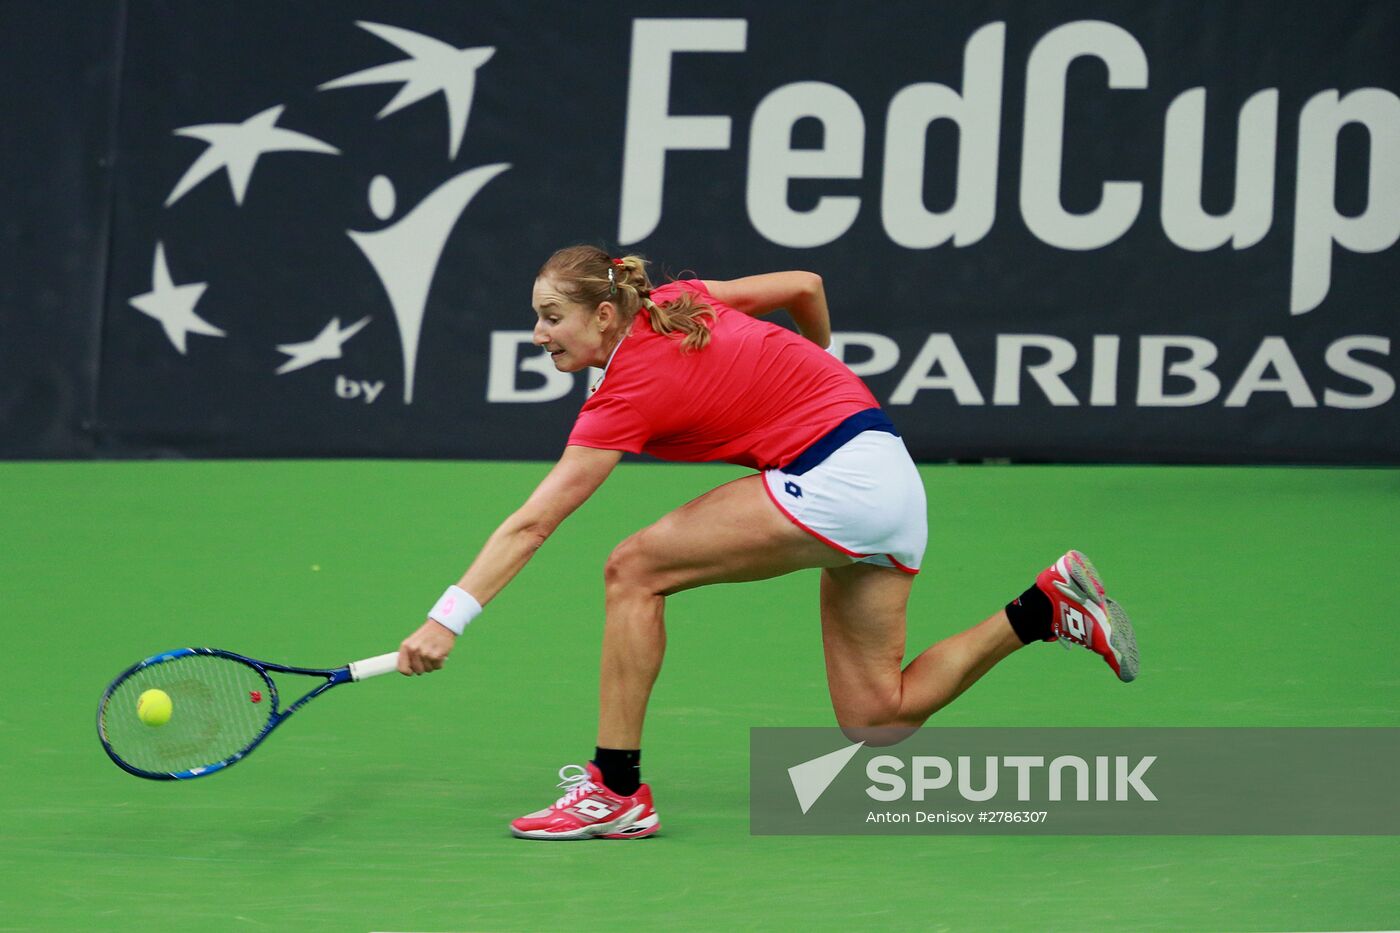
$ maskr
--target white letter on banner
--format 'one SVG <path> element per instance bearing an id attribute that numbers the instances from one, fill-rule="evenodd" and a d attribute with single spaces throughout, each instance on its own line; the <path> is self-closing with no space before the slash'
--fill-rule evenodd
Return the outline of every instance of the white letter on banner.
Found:
<path id="1" fill-rule="evenodd" d="M 921 83 L 902 88 L 892 99 L 888 110 L 881 215 L 887 233 L 894 242 L 909 249 L 935 248 L 951 238 L 958 248 L 979 242 L 993 226 L 995 212 L 1006 23 L 997 21 L 981 28 L 969 39 L 964 54 L 963 95 L 941 84 Z M 926 210 L 923 192 L 925 174 L 927 130 L 931 122 L 947 118 L 959 128 L 956 195 L 952 206 L 944 213 Z"/>
<path id="2" fill-rule="evenodd" d="M 1317 402 L 1286 342 L 1282 336 L 1265 337 L 1224 402 L 1224 407 L 1244 407 L 1256 391 L 1284 391 L 1293 407 L 1317 407 Z M 1277 378 L 1264 378 L 1264 374 L 1271 366 L 1278 374 Z"/>
<path id="3" fill-rule="evenodd" d="M 493 331 L 491 335 L 491 346 L 488 370 L 487 402 L 534 403 L 554 401 L 565 396 L 576 386 L 573 374 L 559 372 L 548 355 L 542 352 L 537 356 L 520 359 L 521 346 L 532 344 L 532 331 Z M 517 375 L 522 372 L 531 372 L 544 377 L 544 384 L 533 388 L 522 389 L 517 386 Z"/>
<path id="4" fill-rule="evenodd" d="M 795 211 L 788 205 L 789 181 L 794 178 L 860 178 L 863 169 L 864 119 L 858 103 L 845 90 L 820 82 L 797 82 L 773 90 L 758 105 L 752 118 L 746 201 L 751 222 L 759 233 L 778 245 L 796 248 L 817 247 L 834 241 L 850 228 L 860 208 L 858 196 L 821 196 L 811 211 Z M 823 124 L 823 143 L 821 149 L 791 149 L 793 124 L 805 117 L 815 117 Z"/>
<path id="5" fill-rule="evenodd" d="M 1333 241 L 1353 252 L 1371 253 L 1389 249 L 1400 237 L 1400 98 L 1385 89 L 1365 88 L 1351 92 L 1339 100 L 1336 89 L 1319 93 L 1303 106 L 1299 120 L 1299 141 L 1290 308 L 1293 315 L 1305 313 L 1319 306 L 1329 292 Z M 1338 132 L 1349 122 L 1364 125 L 1370 137 L 1369 168 L 1366 209 L 1355 218 L 1339 214 L 1335 207 L 1336 147 Z"/>
<path id="6" fill-rule="evenodd" d="M 952 776 L 952 765 L 946 758 L 939 756 L 915 756 L 912 761 L 913 783 L 912 800 L 924 801 L 926 790 L 939 790 L 948 786 Z M 931 768 L 935 771 L 935 776 L 930 778 L 927 771 Z"/>
<path id="7" fill-rule="evenodd" d="M 1387 337 L 1358 335 L 1339 339 L 1326 348 L 1325 359 L 1327 365 L 1338 374 L 1368 385 L 1372 391 L 1365 396 L 1325 389 L 1324 394 L 1324 404 L 1328 407 L 1347 409 L 1360 409 L 1377 407 L 1387 402 L 1395 395 L 1396 381 L 1390 373 L 1376 366 L 1362 362 L 1351 356 L 1352 350 L 1363 350 L 1389 356 L 1391 341 Z"/>
<path id="8" fill-rule="evenodd" d="M 670 150 L 724 150 L 730 146 L 731 119 L 726 116 L 672 116 L 668 113 L 672 59 L 677 52 L 743 52 L 746 47 L 746 19 L 635 19 L 633 24 L 618 241 L 623 245 L 639 242 L 653 232 L 661 220 L 666 152 Z"/>
<path id="9" fill-rule="evenodd" d="M 891 404 L 910 404 L 919 390 L 929 389 L 951 389 L 960 405 L 983 405 L 984 399 L 950 334 L 930 334 L 922 349 L 890 397 Z M 941 365 L 945 375 L 931 376 L 934 365 Z"/>
<path id="10" fill-rule="evenodd" d="M 1129 800 L 1128 793 L 1130 786 L 1142 801 L 1155 801 L 1159 799 L 1141 779 L 1147 770 L 1157 760 L 1157 756 L 1147 756 L 1139 760 L 1136 766 L 1128 771 L 1128 756 L 1116 756 L 1116 800 L 1122 801 Z"/>
<path id="11" fill-rule="evenodd" d="M 1026 371 L 1037 383 L 1053 406 L 1078 406 L 1078 401 L 1059 376 L 1073 367 L 1078 356 L 1075 347 L 1066 339 L 1048 335 L 998 334 L 993 404 L 1000 406 L 1020 405 L 1020 375 L 1023 350 L 1028 347 L 1044 349 L 1050 353 L 1049 359 L 1042 363 L 1025 367 Z"/>
<path id="12" fill-rule="evenodd" d="M 1235 250 L 1247 248 L 1261 241 L 1272 225 L 1277 134 L 1278 89 L 1261 90 L 1247 100 L 1239 114 L 1233 205 L 1227 214 L 1215 215 L 1205 212 L 1201 199 L 1204 152 L 1206 89 L 1199 87 L 1184 92 L 1173 101 L 1166 114 L 1161 211 L 1162 226 L 1169 239 L 1180 248 L 1196 251 L 1210 251 L 1229 241 Z"/>
<path id="13" fill-rule="evenodd" d="M 1220 390 L 1220 380 L 1207 368 L 1218 358 L 1218 350 L 1212 342 L 1203 338 L 1187 336 L 1142 336 L 1139 343 L 1139 372 L 1137 405 L 1141 407 L 1184 407 L 1205 404 L 1216 397 Z M 1169 395 L 1165 394 L 1163 370 L 1166 352 L 1169 347 L 1188 349 L 1191 355 L 1187 359 L 1174 361 L 1165 374 L 1192 380 L 1194 388 L 1188 393 Z"/>
<path id="14" fill-rule="evenodd" d="M 1020 192 L 1021 211 L 1030 232 L 1047 244 L 1068 250 L 1093 250 L 1118 239 L 1132 224 L 1141 206 L 1142 186 L 1139 182 L 1104 182 L 1101 204 L 1092 211 L 1077 216 L 1066 211 L 1060 200 L 1062 172 L 1066 74 L 1071 61 L 1084 55 L 1100 58 L 1108 67 L 1108 88 L 1146 88 L 1149 67 L 1141 46 L 1131 34 L 1116 25 L 1098 21 L 1079 21 L 1060 26 L 1046 34 L 1034 47 L 1028 60 Z"/>
<path id="15" fill-rule="evenodd" d="M 1120 337 L 1116 335 L 1096 335 L 1093 339 L 1093 360 L 1090 405 L 1112 407 L 1117 405 L 1117 383 Z"/>
<path id="16" fill-rule="evenodd" d="M 1050 762 L 1049 801 L 1062 801 L 1062 779 L 1064 768 L 1069 767 L 1074 768 L 1076 779 L 1076 789 L 1075 800 L 1086 802 L 1089 798 L 1089 777 L 1088 764 L 1081 757 L 1064 755 L 1058 757 Z"/>
<path id="17" fill-rule="evenodd" d="M 1044 758 L 1040 756 L 1007 756 L 1003 760 L 1007 767 L 1015 768 L 1017 772 L 1017 801 L 1027 801 L 1031 799 L 1030 775 L 1031 769 L 1044 766 L 1045 762 Z"/>
<path id="18" fill-rule="evenodd" d="M 882 334 L 865 332 L 833 332 L 830 352 L 848 366 L 854 374 L 860 376 L 877 375 L 890 371 L 897 365 L 900 355 L 899 345 L 893 339 Z M 871 352 L 868 359 L 856 363 L 845 359 L 845 349 L 852 346 L 863 347 Z"/>
<path id="19" fill-rule="evenodd" d="M 877 785 L 885 786 L 887 790 L 880 790 L 875 786 L 867 787 L 866 792 L 870 798 L 886 802 L 897 800 L 905 796 L 906 784 L 903 778 L 897 773 L 903 766 L 902 760 L 894 756 L 882 755 L 872 758 L 867 765 L 867 778 Z"/>
<path id="20" fill-rule="evenodd" d="M 958 778 L 959 792 L 964 799 L 971 801 L 985 801 L 994 797 L 998 789 L 998 777 L 997 758 L 993 756 L 985 756 L 985 783 L 983 788 L 979 790 L 973 789 L 971 781 L 971 756 L 958 756 Z"/>

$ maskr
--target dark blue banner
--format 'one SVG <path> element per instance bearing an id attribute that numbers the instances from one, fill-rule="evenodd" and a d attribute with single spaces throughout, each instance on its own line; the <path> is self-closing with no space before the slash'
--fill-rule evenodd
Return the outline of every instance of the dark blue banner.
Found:
<path id="1" fill-rule="evenodd" d="M 0 75 L 5 91 L 0 96 L 0 457 L 59 458 L 91 455 L 98 380 L 99 343 L 105 295 L 118 89 L 125 5 L 107 0 L 71 0 L 62 4 L 7 3 L 0 7 Z"/>
<path id="2" fill-rule="evenodd" d="M 710 279 L 801 267 L 824 275 L 842 357 L 867 380 L 919 458 L 1205 462 L 1400 462 L 1400 410 L 1395 395 L 1400 219 L 1400 7 L 1385 3 L 892 3 L 881 6 L 723 3 L 525 4 L 341 2 L 194 4 L 130 2 L 106 62 L 120 61 L 117 138 L 84 138 L 87 164 L 115 164 L 108 263 L 77 250 L 46 257 L 104 276 L 106 301 L 61 312 L 102 343 L 91 422 L 55 410 L 51 425 L 6 421 L 0 454 L 28 456 L 36 429 L 67 437 L 67 455 L 555 457 L 582 400 L 586 375 L 562 376 L 528 344 L 533 273 L 554 248 L 582 241 L 651 257 L 659 280 L 688 270 Z M 49 122 L 100 126 L 95 98 L 75 110 L 37 96 Z M 4 307 L 6 329 L 43 315 L 37 296 Z M 55 338 L 21 339 L 32 371 Z"/>

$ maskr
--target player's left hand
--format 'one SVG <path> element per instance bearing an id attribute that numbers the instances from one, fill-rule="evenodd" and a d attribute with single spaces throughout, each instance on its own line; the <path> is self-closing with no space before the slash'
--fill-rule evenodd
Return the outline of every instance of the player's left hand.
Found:
<path id="1" fill-rule="evenodd" d="M 427 619 L 421 627 L 401 643 L 398 660 L 398 671 L 405 675 L 419 675 L 440 670 L 455 644 L 457 635 L 433 619 Z"/>

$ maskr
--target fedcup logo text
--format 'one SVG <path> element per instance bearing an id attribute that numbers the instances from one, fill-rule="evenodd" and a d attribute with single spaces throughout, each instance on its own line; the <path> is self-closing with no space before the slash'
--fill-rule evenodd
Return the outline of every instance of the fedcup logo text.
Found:
<path id="1" fill-rule="evenodd" d="M 750 734 L 750 817 L 752 833 L 779 835 L 896 834 L 1355 834 L 1400 834 L 1400 811 L 1392 805 L 1391 776 L 1400 766 L 1400 729 L 1065 728 L 927 728 L 915 730 L 862 730 L 848 737 L 835 729 L 755 728 Z"/>

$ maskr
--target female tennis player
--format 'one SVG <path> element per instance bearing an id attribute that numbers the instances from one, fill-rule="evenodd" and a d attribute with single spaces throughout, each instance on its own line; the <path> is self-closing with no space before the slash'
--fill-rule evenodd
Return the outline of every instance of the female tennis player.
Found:
<path id="1" fill-rule="evenodd" d="M 492 534 L 458 584 L 448 588 L 421 627 L 402 642 L 398 665 L 404 675 L 439 670 L 464 627 L 520 571 L 543 542 L 602 484 L 625 452 L 645 452 L 670 461 L 727 461 L 759 471 L 710 491 L 622 541 L 606 561 L 599 723 L 595 758 L 585 767 L 567 766 L 559 772 L 568 791 L 551 806 L 513 821 L 513 834 L 531 839 L 636 839 L 657 833 L 659 821 L 648 785 L 641 784 L 639 765 L 644 715 L 665 651 L 665 596 L 711 583 L 761 580 L 808 568 L 821 568 L 820 612 L 829 689 L 837 722 L 851 736 L 874 740 L 888 728 L 914 730 L 1014 650 L 1037 640 L 1081 644 L 1102 656 L 1123 682 L 1137 674 L 1137 649 L 1127 616 L 1106 594 L 1091 564 L 1075 550 L 1064 554 L 1001 612 L 928 648 L 904 668 L 906 604 L 926 546 L 926 500 L 920 477 L 897 431 L 862 381 L 827 351 L 831 324 L 821 278 L 805 271 L 777 272 L 727 281 L 681 280 L 653 288 L 642 257 L 613 258 L 601 249 L 579 245 L 556 252 L 539 271 L 533 290 L 534 340 L 564 373 L 602 367 L 559 461 L 524 504 Z M 787 309 L 802 336 L 759 318 L 779 309 Z"/>

